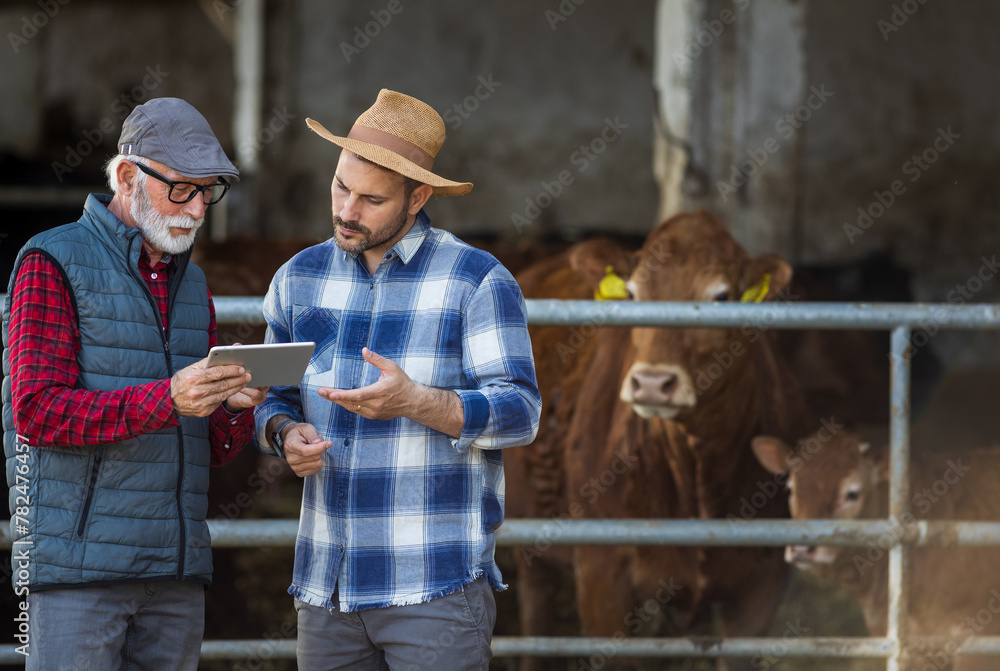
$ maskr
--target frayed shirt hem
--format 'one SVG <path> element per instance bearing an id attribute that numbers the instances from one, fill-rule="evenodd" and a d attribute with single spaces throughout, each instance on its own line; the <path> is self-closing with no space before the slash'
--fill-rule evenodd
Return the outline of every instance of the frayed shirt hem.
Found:
<path id="1" fill-rule="evenodd" d="M 336 609 L 342 612 L 352 612 L 380 608 L 408 606 L 423 603 L 452 594 L 481 578 L 485 577 L 494 591 L 505 591 L 509 586 L 501 582 L 486 570 L 480 569 L 468 575 L 460 582 L 430 593 L 405 596 L 382 603 L 364 603 L 348 604 L 342 609 L 338 603 Z M 335 610 L 331 598 L 324 598 L 310 593 L 306 590 L 293 584 L 288 588 L 287 592 L 296 599 L 310 605 L 331 611 Z"/>

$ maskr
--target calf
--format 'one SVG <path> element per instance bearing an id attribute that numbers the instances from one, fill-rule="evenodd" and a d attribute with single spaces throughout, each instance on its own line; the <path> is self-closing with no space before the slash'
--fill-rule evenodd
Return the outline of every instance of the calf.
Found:
<path id="1" fill-rule="evenodd" d="M 882 519 L 888 516 L 888 449 L 876 447 L 847 431 L 834 435 L 812 435 L 793 448 L 778 438 L 759 435 L 752 442 L 754 452 L 765 469 L 787 480 L 790 509 L 794 519 Z M 906 633 L 912 635 L 938 635 L 962 637 L 1000 632 L 1000 548 L 961 547 L 953 549 L 922 547 L 913 549 Z M 944 520 L 997 520 L 1000 513 L 1000 450 L 976 450 L 934 453 L 916 446 L 911 475 L 911 508 L 915 519 Z M 785 555 L 789 563 L 839 582 L 860 605 L 870 635 L 885 635 L 887 627 L 887 547 L 884 543 L 862 548 L 826 546 L 788 546 Z M 943 669 L 952 661 L 953 648 L 912 659 L 906 669 Z M 954 669 L 1000 669 L 1000 659 L 995 657 L 955 656 Z"/>

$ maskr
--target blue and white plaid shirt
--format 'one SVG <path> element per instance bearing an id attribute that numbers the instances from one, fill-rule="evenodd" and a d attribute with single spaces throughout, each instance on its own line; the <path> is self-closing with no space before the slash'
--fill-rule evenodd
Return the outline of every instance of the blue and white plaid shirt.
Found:
<path id="1" fill-rule="evenodd" d="M 385 256 L 372 277 L 361 260 L 341 250 L 330 240 L 299 253 L 276 272 L 264 301 L 268 342 L 316 341 L 316 348 L 300 387 L 272 387 L 267 400 L 256 409 L 257 438 L 263 452 L 272 453 L 264 427 L 272 416 L 283 413 L 314 425 L 323 438 L 333 441 L 320 471 L 305 480 L 292 583 L 288 593 L 309 604 L 330 609 L 336 586 L 341 611 L 419 603 L 448 594 L 484 575 L 497 590 L 505 587 L 494 559 L 494 531 L 503 521 L 504 479 L 501 448 L 530 444 L 537 432 L 541 401 L 536 383 L 524 301 L 516 282 L 495 258 L 432 226 L 422 210 L 412 228 Z M 364 346 L 398 364 L 417 383 L 456 391 L 464 407 L 464 427 L 458 440 L 408 419 L 371 420 L 346 410 L 316 394 L 319 387 L 354 389 L 375 383 L 381 371 L 364 361 L 360 352 Z"/>

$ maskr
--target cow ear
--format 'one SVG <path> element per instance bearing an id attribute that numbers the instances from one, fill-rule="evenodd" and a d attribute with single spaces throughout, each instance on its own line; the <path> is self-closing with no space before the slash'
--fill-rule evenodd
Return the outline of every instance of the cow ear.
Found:
<path id="1" fill-rule="evenodd" d="M 765 253 L 752 260 L 745 270 L 741 282 L 741 290 L 744 302 L 760 302 L 766 300 L 773 300 L 790 285 L 792 277 L 792 268 L 783 258 L 773 254 Z"/>
<path id="2" fill-rule="evenodd" d="M 607 274 L 608 267 L 622 279 L 628 279 L 636 263 L 634 255 L 617 243 L 607 238 L 596 238 L 577 244 L 569 250 L 569 261 L 571 266 L 589 288 L 596 291 Z"/>
<path id="3" fill-rule="evenodd" d="M 887 444 L 881 443 L 876 446 L 869 442 L 862 442 L 858 444 L 858 451 L 863 458 L 871 463 L 874 467 L 874 471 L 878 480 L 884 480 L 889 478 L 889 454 L 890 450 Z"/>
<path id="4" fill-rule="evenodd" d="M 772 474 L 785 474 L 789 473 L 788 461 L 793 452 L 792 448 L 778 438 L 770 436 L 757 436 L 750 441 L 752 449 L 759 462 Z"/>

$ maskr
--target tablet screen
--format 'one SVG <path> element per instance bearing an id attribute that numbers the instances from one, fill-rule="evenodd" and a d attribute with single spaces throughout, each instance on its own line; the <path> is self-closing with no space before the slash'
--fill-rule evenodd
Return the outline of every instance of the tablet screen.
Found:
<path id="1" fill-rule="evenodd" d="M 249 385 L 255 387 L 276 386 L 288 386 L 300 384 L 315 346 L 314 341 L 300 343 L 278 343 L 212 347 L 209 353 L 207 367 L 230 364 L 242 365 L 253 376 Z"/>

